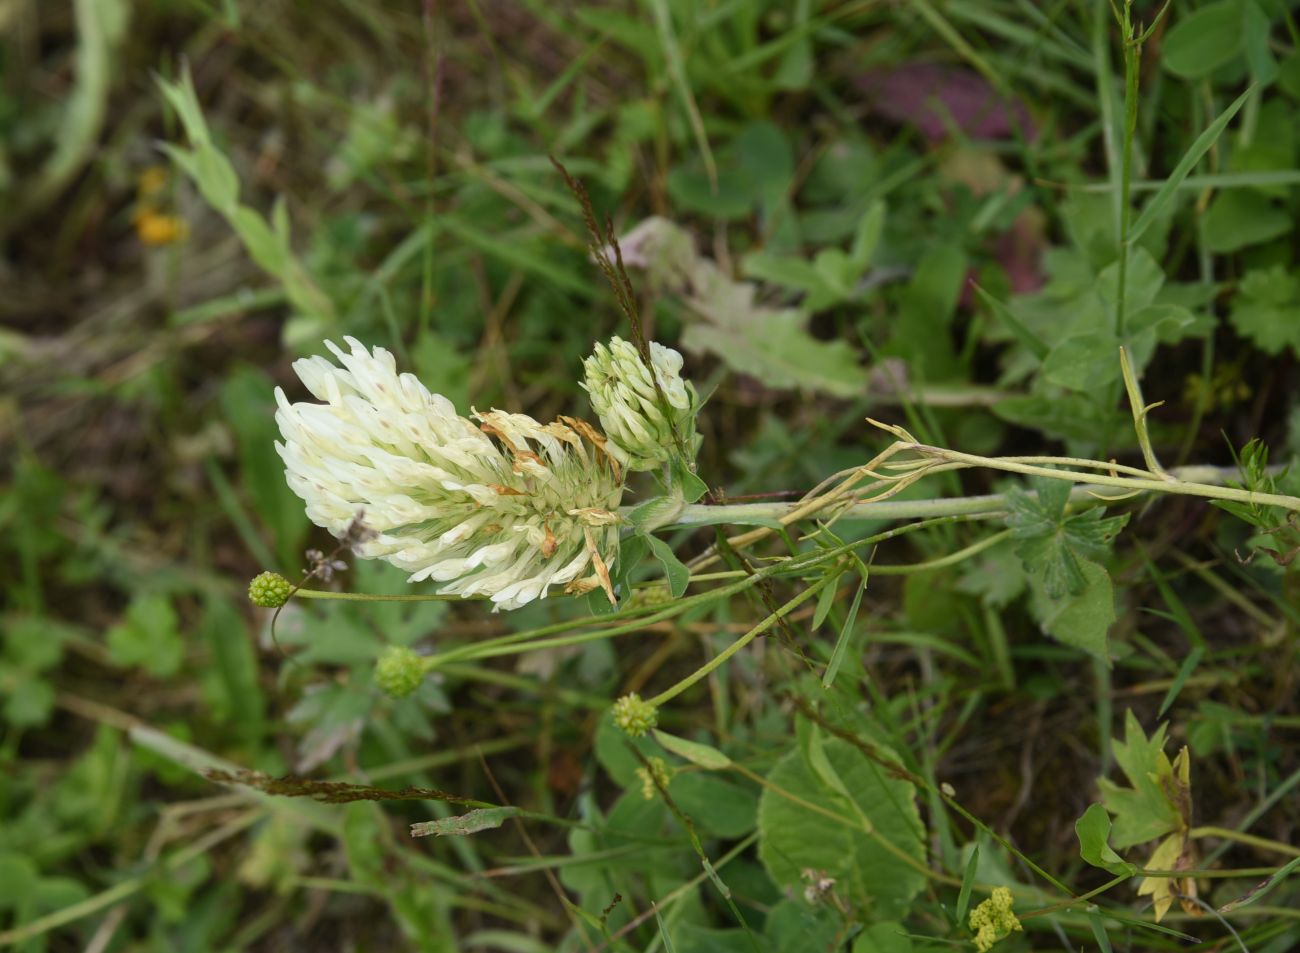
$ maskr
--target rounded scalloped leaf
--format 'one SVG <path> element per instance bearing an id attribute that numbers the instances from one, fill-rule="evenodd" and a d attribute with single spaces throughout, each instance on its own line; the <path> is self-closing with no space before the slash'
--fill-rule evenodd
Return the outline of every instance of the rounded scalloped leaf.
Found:
<path id="1" fill-rule="evenodd" d="M 801 898 L 807 881 L 803 875 L 807 869 L 835 878 L 837 895 L 853 904 L 859 915 L 870 921 L 901 919 L 926 882 L 923 874 L 883 847 L 878 838 L 884 838 L 920 862 L 925 863 L 924 832 L 912 783 L 891 777 L 847 742 L 828 739 L 823 745 L 824 755 L 861 812 L 870 822 L 878 836 L 866 835 L 857 819 L 857 812 L 821 778 L 797 748 L 781 759 L 770 772 L 759 804 L 760 858 L 776 885 Z M 775 788 L 850 820 L 846 826 L 777 792 Z"/>

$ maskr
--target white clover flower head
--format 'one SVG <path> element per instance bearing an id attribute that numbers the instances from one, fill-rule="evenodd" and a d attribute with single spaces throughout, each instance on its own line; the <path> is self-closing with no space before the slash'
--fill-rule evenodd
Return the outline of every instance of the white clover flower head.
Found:
<path id="1" fill-rule="evenodd" d="M 630 470 L 650 470 L 664 464 L 684 450 L 693 457 L 695 448 L 694 421 L 699 402 L 693 385 L 681 377 L 683 358 L 679 352 L 654 342 L 650 346 L 654 377 L 633 344 L 615 336 L 608 345 L 597 343 L 591 356 L 584 360 L 585 380 L 583 384 L 609 441 L 610 450 Z"/>
<path id="2" fill-rule="evenodd" d="M 275 445 L 286 465 L 287 484 L 305 501 L 308 518 L 337 536 L 346 537 L 358 511 L 364 510 L 368 534 L 354 545 L 360 558 L 381 558 L 410 573 L 410 582 L 431 579 L 443 583 L 441 593 L 490 597 L 496 608 L 513 609 L 546 595 L 553 585 L 581 593 L 602 586 L 613 601 L 608 574 L 618 549 L 617 509 L 623 490 L 621 469 L 601 434 L 585 422 L 567 417 L 545 425 L 525 415 L 493 410 L 463 418 L 445 397 L 432 393 L 410 373 L 398 374 L 392 354 L 346 337 L 349 353 L 326 341 L 341 367 L 320 356 L 295 361 L 295 371 L 319 403 L 291 403 L 277 387 L 277 419 L 284 441 Z"/>

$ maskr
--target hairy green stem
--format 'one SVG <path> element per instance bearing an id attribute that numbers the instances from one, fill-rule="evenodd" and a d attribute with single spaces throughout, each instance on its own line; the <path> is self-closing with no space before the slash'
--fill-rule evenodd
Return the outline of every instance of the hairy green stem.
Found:
<path id="1" fill-rule="evenodd" d="M 944 456 L 968 466 L 985 466 L 1104 487 L 1099 491 L 1080 486 L 1070 495 L 1073 501 L 1120 499 L 1134 492 L 1164 492 L 1274 505 L 1300 510 L 1300 499 L 1222 487 L 1222 483 L 1241 476 L 1238 468 L 1198 465 L 1168 469 L 1169 480 L 1113 477 L 1046 469 L 1021 462 L 1021 458 L 984 458 L 926 446 L 925 451 Z M 1006 494 L 988 494 L 944 499 L 918 500 L 889 500 L 861 503 L 846 508 L 838 517 L 842 520 L 901 520 L 959 515 L 994 515 L 1006 512 L 1008 505 Z M 677 526 L 705 525 L 728 521 L 728 516 L 738 523 L 781 519 L 803 506 L 803 502 L 766 502 L 722 505 L 691 504 L 683 508 L 676 521 Z M 1031 459 L 1046 461 L 1054 458 L 1039 457 Z M 1116 468 L 1126 472 L 1136 468 Z M 1100 462 L 1086 461 L 1100 467 Z"/>

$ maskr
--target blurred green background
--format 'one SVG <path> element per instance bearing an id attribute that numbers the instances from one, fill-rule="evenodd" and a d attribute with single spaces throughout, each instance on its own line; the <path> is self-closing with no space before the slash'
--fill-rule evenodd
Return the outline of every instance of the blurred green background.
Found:
<path id="1" fill-rule="evenodd" d="M 1233 465 L 1234 449 L 1261 437 L 1281 462 L 1300 447 L 1295 401 L 1300 328 L 1297 5 L 1283 0 L 1177 0 L 1133 59 L 1141 81 L 1125 94 L 1125 51 L 1109 4 L 1077 0 L 494 2 L 490 0 L 0 0 L 0 849 L 0 944 L 31 951 L 381 950 L 920 950 L 969 941 L 935 889 L 891 915 L 917 937 L 856 936 L 824 905 L 811 913 L 771 881 L 752 851 L 757 787 L 684 782 L 679 797 L 715 858 L 738 847 L 726 876 L 754 933 L 737 929 L 673 817 L 641 796 L 634 762 L 601 716 L 611 700 L 724 646 L 757 610 L 741 598 L 648 630 L 643 639 L 447 668 L 401 702 L 375 691 L 370 669 L 385 644 L 432 648 L 578 617 L 586 610 L 558 598 L 498 617 L 475 605 L 289 605 L 270 639 L 269 615 L 246 604 L 246 581 L 265 568 L 299 576 L 307 548 L 333 545 L 304 515 L 275 455 L 274 386 L 302 399 L 290 362 L 348 334 L 383 348 L 458 406 L 589 416 L 577 379 L 593 341 L 628 331 L 589 257 L 580 211 L 547 156 L 559 158 L 621 234 L 651 215 L 667 218 L 744 291 L 728 308 L 711 307 L 634 269 L 652 337 L 683 349 L 706 405 L 700 471 L 717 499 L 800 493 L 884 446 L 864 416 L 904 423 L 927 439 L 966 451 L 1137 456 L 1112 354 L 1124 342 L 1138 357 L 1164 461 Z M 1111 764 L 1110 740 L 1126 708 L 1169 719 L 1197 758 L 1198 810 L 1285 843 L 1297 828 L 1297 664 L 1293 526 L 1261 535 L 1198 502 L 1165 501 L 1154 515 L 1135 504 L 1131 534 L 1108 565 L 1119 592 L 1108 667 L 1043 633 L 1008 553 L 953 571 L 875 580 L 858 622 L 837 605 L 831 621 L 868 632 L 847 680 L 887 742 L 931 777 L 954 780 L 979 816 L 1047 868 L 1089 887 L 1071 827 Z M 463 838 L 409 840 L 404 825 L 455 812 L 442 802 L 329 805 L 217 786 L 195 771 L 220 765 L 394 787 L 413 784 L 526 807 L 560 822 Z M 710 733 L 765 774 L 794 739 L 784 694 L 798 678 L 762 648 L 675 713 L 677 734 Z M 1216 119 L 1228 115 L 1133 246 L 1129 291 L 1141 316 L 1120 339 L 1105 324 L 1118 235 L 1126 100 L 1138 106 L 1131 155 L 1134 217 Z M 920 562 L 969 545 L 973 530 L 949 526 L 899 542 L 881 561 Z M 1286 912 L 1236 923 L 1256 950 L 1285 950 L 1300 941 Z M 406 592 L 398 570 L 362 562 L 340 576 L 345 590 Z M 929 495 L 989 492 L 1004 485 L 980 474 L 926 485 Z M 1173 949 L 1168 935 L 1114 936 L 1116 949 Z M 934 848 L 958 879 L 965 862 L 936 827 Z M 712 541 L 708 532 L 672 538 L 685 557 Z M 1209 950 L 1229 935 L 1210 918 L 1197 926 Z M 1095 941 L 1083 920 L 1065 924 L 1073 947 Z M 1160 6 L 1136 2 L 1132 16 L 1149 25 Z M 1298 895 L 1284 885 L 1268 901 L 1282 909 Z M 1245 889 L 1214 881 L 1216 903 Z M 1007 944 L 1062 943 L 1045 932 Z M 664 923 L 647 904 L 671 895 Z"/>

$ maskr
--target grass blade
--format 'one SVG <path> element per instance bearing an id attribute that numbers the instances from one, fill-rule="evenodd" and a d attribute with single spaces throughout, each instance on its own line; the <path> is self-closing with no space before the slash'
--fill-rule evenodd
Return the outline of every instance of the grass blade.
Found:
<path id="1" fill-rule="evenodd" d="M 979 845 L 976 844 L 966 865 L 959 892 L 956 908 L 956 917 L 958 924 L 964 924 L 969 906 L 971 891 L 977 872 L 979 856 Z"/>
<path id="2" fill-rule="evenodd" d="M 1193 143 L 1131 227 L 1128 237 L 1129 244 L 1136 243 L 1176 193 L 1180 185 L 1203 156 L 1216 142 L 1228 124 L 1255 90 L 1253 85 L 1227 107 Z"/>
<path id="3" fill-rule="evenodd" d="M 834 647 L 822 681 L 823 688 L 830 688 L 843 662 L 848 646 L 862 599 L 864 593 L 867 587 L 867 575 L 864 571 L 861 583 L 857 590 Z"/>
<path id="4" fill-rule="evenodd" d="M 1179 695 L 1184 684 L 1196 668 L 1204 654 L 1204 648 L 1197 647 L 1192 650 L 1185 659 L 1162 701 L 1157 717 L 1162 719 L 1165 713 Z"/>

